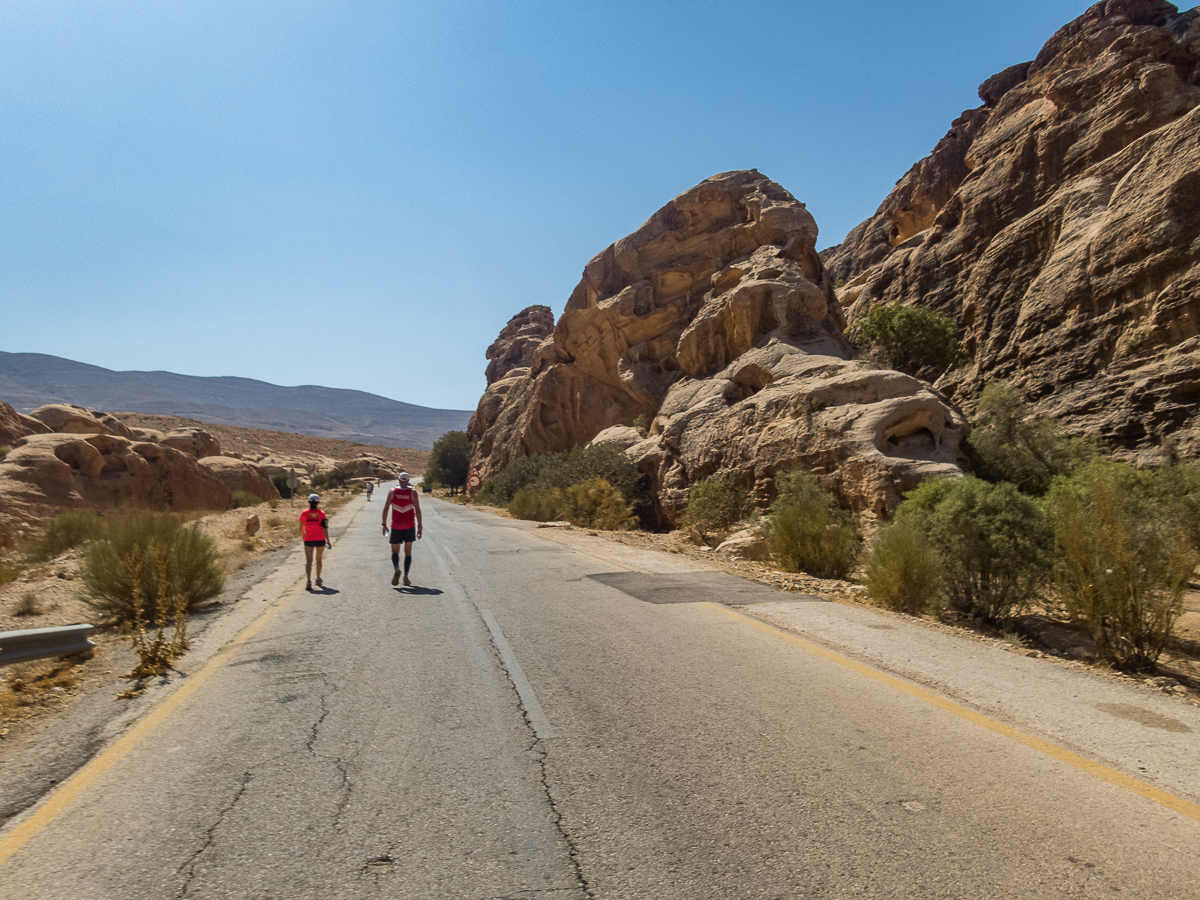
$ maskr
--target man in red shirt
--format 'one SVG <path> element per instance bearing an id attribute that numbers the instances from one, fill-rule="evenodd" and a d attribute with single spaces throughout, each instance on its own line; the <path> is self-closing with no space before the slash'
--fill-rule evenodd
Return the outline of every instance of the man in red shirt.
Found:
<path id="1" fill-rule="evenodd" d="M 391 526 L 390 539 L 394 572 L 391 584 L 397 585 L 401 578 L 399 559 L 400 543 L 404 544 L 404 559 L 403 584 L 407 586 L 411 584 L 409 577 L 413 541 L 422 537 L 423 528 L 418 493 L 411 485 L 408 473 L 402 472 L 398 475 L 399 485 L 389 491 L 383 510 L 382 526 L 384 533 L 388 533 L 388 514 L 391 509 Z"/>

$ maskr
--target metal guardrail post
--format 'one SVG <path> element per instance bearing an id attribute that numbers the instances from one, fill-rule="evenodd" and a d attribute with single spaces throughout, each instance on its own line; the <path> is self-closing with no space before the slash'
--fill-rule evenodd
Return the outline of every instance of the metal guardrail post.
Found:
<path id="1" fill-rule="evenodd" d="M 96 628 L 88 624 L 74 624 L 67 626 L 0 632 L 0 666 L 13 664 L 38 659 L 71 655 L 85 651 L 96 646 L 87 638 Z"/>

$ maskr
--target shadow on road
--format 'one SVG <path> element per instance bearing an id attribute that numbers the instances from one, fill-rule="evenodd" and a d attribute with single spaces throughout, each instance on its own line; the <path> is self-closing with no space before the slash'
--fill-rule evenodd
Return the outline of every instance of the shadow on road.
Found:
<path id="1" fill-rule="evenodd" d="M 437 596 L 443 594 L 443 591 L 435 588 L 430 588 L 415 586 L 409 587 L 402 587 L 394 589 L 396 593 L 412 595 Z"/>

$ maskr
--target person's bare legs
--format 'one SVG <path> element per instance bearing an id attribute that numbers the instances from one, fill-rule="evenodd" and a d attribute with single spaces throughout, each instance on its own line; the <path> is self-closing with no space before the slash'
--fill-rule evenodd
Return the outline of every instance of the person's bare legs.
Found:
<path id="1" fill-rule="evenodd" d="M 311 573 L 313 562 L 313 552 L 315 548 L 306 544 L 304 547 L 305 555 L 305 568 L 307 585 L 307 589 L 311 590 L 312 586 Z M 318 567 L 318 573 L 320 571 Z"/>
<path id="2" fill-rule="evenodd" d="M 316 579 L 315 583 L 319 587 L 323 585 L 321 574 L 322 572 L 322 565 L 324 546 L 312 548 L 306 548 L 315 550 L 315 561 Z"/>

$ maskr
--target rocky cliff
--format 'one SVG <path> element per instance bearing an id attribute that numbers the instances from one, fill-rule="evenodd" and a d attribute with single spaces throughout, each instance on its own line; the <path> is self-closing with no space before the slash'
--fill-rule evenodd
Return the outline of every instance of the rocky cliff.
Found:
<path id="1" fill-rule="evenodd" d="M 513 319 L 489 351 L 488 387 L 468 428 L 484 476 L 498 472 L 512 457 L 561 451 L 599 438 L 624 445 L 651 480 L 665 518 L 672 521 L 684 506 L 690 485 L 715 478 L 740 484 L 763 503 L 772 498 L 775 471 L 804 467 L 815 471 L 852 506 L 885 511 L 895 506 L 902 491 L 931 474 L 960 474 L 955 464 L 966 423 L 923 382 L 853 360 L 831 281 L 815 250 L 817 226 L 806 208 L 781 187 L 754 170 L 717 175 L 672 200 L 636 231 L 591 259 L 553 330 L 546 307 L 532 307 Z"/>
<path id="2" fill-rule="evenodd" d="M 841 245 L 822 254 L 849 318 L 862 314 L 874 304 L 895 301 L 932 307 L 957 319 L 970 353 L 970 365 L 942 379 L 937 386 L 964 405 L 990 379 L 1003 379 L 1018 386 L 1042 414 L 1101 436 L 1120 449 L 1150 451 L 1165 445 L 1188 457 L 1200 453 L 1200 11 L 1182 12 L 1163 0 L 1105 0 L 1054 34 L 1034 60 L 1008 69 L 980 86 L 981 107 L 964 113 L 930 155 L 911 169 L 871 219 L 854 229 Z"/>

